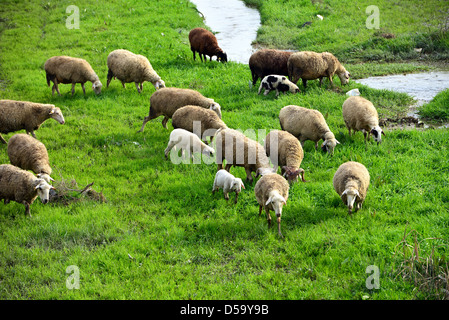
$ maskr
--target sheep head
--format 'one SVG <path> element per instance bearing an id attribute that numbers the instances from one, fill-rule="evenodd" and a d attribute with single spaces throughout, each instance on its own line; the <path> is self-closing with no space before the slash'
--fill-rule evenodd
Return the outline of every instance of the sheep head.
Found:
<path id="1" fill-rule="evenodd" d="M 353 209 L 354 203 L 355 202 L 357 197 L 360 198 L 360 194 L 359 194 L 358 190 L 352 187 L 350 187 L 343 191 L 342 195 L 341 193 L 341 198 L 343 202 L 347 205 L 348 209 L 348 213 L 351 214 Z M 356 207 L 356 212 L 358 208 L 359 207 Z"/>
<path id="2" fill-rule="evenodd" d="M 380 144 L 381 142 L 381 135 L 385 135 L 384 131 L 378 126 L 376 126 L 371 129 L 370 134 L 372 134 L 374 138 L 375 142 L 376 140 L 377 144 Z"/>
<path id="3" fill-rule="evenodd" d="M 55 107 L 53 106 L 49 113 L 50 117 L 54 119 L 60 123 L 60 124 L 64 124 L 65 122 L 63 115 L 59 107 Z"/>
<path id="4" fill-rule="evenodd" d="M 55 189 L 54 187 L 50 185 L 43 179 L 37 179 L 37 185 L 35 186 L 35 190 L 36 190 L 38 195 L 42 202 L 44 204 L 48 203 L 49 199 L 49 192 L 51 189 Z"/>
<path id="5" fill-rule="evenodd" d="M 299 175 L 301 175 L 301 179 L 303 182 L 307 182 L 304 178 L 304 169 L 300 168 L 296 169 L 291 167 L 284 166 L 281 168 L 285 171 L 283 176 L 287 179 L 289 183 L 294 182 L 296 182 L 298 179 Z"/>
<path id="6" fill-rule="evenodd" d="M 326 139 L 321 146 L 322 151 L 327 152 L 332 155 L 333 155 L 334 148 L 335 148 L 337 144 L 340 144 L 340 142 L 334 138 L 329 138 L 331 139 Z"/>
<path id="7" fill-rule="evenodd" d="M 101 93 L 102 86 L 102 82 L 101 84 L 100 80 L 96 80 L 98 81 L 93 82 L 92 87 L 93 90 L 97 95 Z"/>

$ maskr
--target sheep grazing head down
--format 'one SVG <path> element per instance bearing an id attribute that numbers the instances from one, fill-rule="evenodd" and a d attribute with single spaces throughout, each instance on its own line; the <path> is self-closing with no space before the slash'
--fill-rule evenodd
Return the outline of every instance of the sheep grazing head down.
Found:
<path id="1" fill-rule="evenodd" d="M 48 203 L 49 199 L 49 192 L 51 189 L 55 189 L 54 187 L 48 184 L 45 180 L 39 178 L 38 183 L 35 188 L 37 191 L 37 193 L 43 204 L 44 204 Z"/>
<path id="2" fill-rule="evenodd" d="M 350 76 L 351 76 L 350 73 L 343 68 L 345 70 L 336 74 L 338 75 L 338 76 L 342 85 L 344 85 L 348 84 Z"/>
<path id="3" fill-rule="evenodd" d="M 354 203 L 357 197 L 361 198 L 360 197 L 360 195 L 357 189 L 353 188 L 349 188 L 345 190 L 344 190 L 341 196 L 342 201 L 347 204 L 349 214 L 351 214 L 353 209 Z M 361 203 L 357 203 L 357 206 L 356 211 L 361 208 Z"/>
<path id="4" fill-rule="evenodd" d="M 381 135 L 385 135 L 384 131 L 378 126 L 375 126 L 375 127 L 371 129 L 370 134 L 372 134 L 374 138 L 375 142 L 376 141 L 378 145 L 379 144 L 381 143 Z"/>
<path id="5" fill-rule="evenodd" d="M 281 168 L 286 171 L 285 172 L 283 175 L 288 181 L 289 182 L 295 182 L 297 181 L 299 176 L 301 176 L 301 180 L 304 182 L 306 182 L 306 180 L 304 178 L 304 169 L 300 168 L 296 170 L 290 167 L 284 166 Z"/>
<path id="6" fill-rule="evenodd" d="M 235 178 L 233 181 L 231 186 L 231 190 L 235 192 L 240 193 L 242 188 L 245 189 L 245 187 L 241 178 Z"/>
<path id="7" fill-rule="evenodd" d="M 92 88 L 93 90 L 97 95 L 101 93 L 102 85 L 102 83 L 98 80 L 96 81 L 92 84 Z"/>
<path id="8" fill-rule="evenodd" d="M 223 62 L 227 62 L 227 54 L 225 52 L 221 52 L 217 54 L 217 61 Z"/>
<path id="9" fill-rule="evenodd" d="M 59 107 L 53 107 L 49 113 L 50 117 L 54 119 L 60 123 L 60 124 L 64 124 L 65 122 L 63 115 Z"/>
<path id="10" fill-rule="evenodd" d="M 335 148 L 337 144 L 339 144 L 341 143 L 337 140 L 333 138 L 334 139 L 326 139 L 321 146 L 322 151 L 327 152 L 332 155 Z"/>
<path id="11" fill-rule="evenodd" d="M 160 89 L 161 88 L 165 88 L 165 82 L 161 79 L 159 80 L 158 80 L 153 84 L 156 90 Z"/>
<path id="12" fill-rule="evenodd" d="M 203 154 L 210 157 L 213 157 L 215 152 L 213 148 L 209 146 L 205 145 L 202 151 Z"/>

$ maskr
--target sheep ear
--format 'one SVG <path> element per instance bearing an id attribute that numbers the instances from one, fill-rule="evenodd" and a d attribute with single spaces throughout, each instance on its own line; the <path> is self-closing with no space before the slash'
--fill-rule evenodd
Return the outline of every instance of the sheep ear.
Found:
<path id="1" fill-rule="evenodd" d="M 386 136 L 383 130 L 381 130 L 381 134 L 385 136 Z"/>
<path id="2" fill-rule="evenodd" d="M 48 113 L 50 114 L 54 114 L 56 109 L 55 108 L 51 108 L 53 109 Z"/>
<path id="3" fill-rule="evenodd" d="M 241 183 L 241 186 L 244 190 L 245 188 L 245 187 L 243 183 Z"/>
<path id="4" fill-rule="evenodd" d="M 337 144 L 341 144 L 340 143 L 337 139 L 336 142 Z"/>
<path id="5" fill-rule="evenodd" d="M 347 193 L 347 189 L 346 191 L 345 189 L 341 195 L 342 196 L 346 194 Z"/>
<path id="6" fill-rule="evenodd" d="M 281 200 L 284 204 L 285 206 L 286 204 L 286 199 L 285 198 L 281 196 Z"/>
<path id="7" fill-rule="evenodd" d="M 266 205 L 270 204 L 272 200 L 272 197 L 270 197 L 265 204 Z"/>

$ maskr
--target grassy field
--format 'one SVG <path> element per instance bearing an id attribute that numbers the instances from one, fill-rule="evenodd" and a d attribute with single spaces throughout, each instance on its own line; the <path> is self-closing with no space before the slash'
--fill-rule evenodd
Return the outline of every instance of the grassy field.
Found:
<path id="1" fill-rule="evenodd" d="M 361 132 L 349 138 L 341 116 L 341 107 L 347 90 L 356 88 L 376 105 L 381 116 L 402 116 L 413 101 L 408 95 L 371 89 L 353 82 L 341 89 L 338 78 L 334 89 L 326 80 L 322 89 L 312 80 L 306 91 L 298 95 L 258 96 L 256 88 L 249 88 L 250 73 L 247 64 L 194 63 L 188 43 L 189 29 L 204 25 L 191 2 L 178 0 L 150 1 L 110 1 L 99 4 L 84 0 L 75 1 L 80 13 L 79 29 L 66 29 L 67 8 L 73 1 L 46 2 L 33 0 L 27 2 L 3 1 L 0 10 L 0 98 L 52 103 L 62 109 L 66 122 L 63 126 L 50 119 L 35 134 L 48 148 L 57 190 L 80 189 L 94 181 L 92 188 L 105 196 L 104 201 L 68 190 L 65 201 L 43 205 L 38 199 L 31 207 L 32 218 L 24 216 L 24 205 L 14 203 L 0 206 L 0 299 L 383 299 L 447 299 L 442 289 L 447 285 L 437 275 L 447 275 L 449 224 L 449 130 L 386 130 L 384 141 L 378 146 L 372 141 L 365 146 Z M 163 159 L 170 132 L 161 126 L 161 118 L 149 122 L 143 133 L 137 133 L 149 108 L 149 99 L 155 88 L 146 82 L 140 95 L 131 83 L 124 90 L 117 79 L 106 89 L 106 59 L 109 51 L 122 48 L 146 55 L 167 86 L 195 89 L 221 103 L 224 120 L 229 127 L 253 131 L 279 129 L 278 113 L 284 105 L 294 104 L 321 110 L 340 143 L 332 157 L 315 150 L 310 140 L 304 147 L 305 155 L 302 165 L 308 182 L 291 185 L 288 202 L 283 211 L 282 229 L 284 240 L 278 237 L 276 228 L 268 229 L 265 217 L 259 217 L 253 186 L 247 184 L 236 205 L 225 201 L 221 192 L 211 195 L 216 164 L 174 164 Z M 85 97 L 78 84 L 74 97 L 70 95 L 71 85 L 60 85 L 62 96 L 53 96 L 45 80 L 44 63 L 50 56 L 63 54 L 88 59 L 105 86 L 97 97 L 87 84 Z M 339 165 L 348 160 L 363 162 L 370 172 L 371 183 L 363 209 L 351 216 L 333 189 L 332 178 Z M 414 64 L 366 65 L 345 63 L 354 77 L 363 73 L 415 71 L 422 67 Z M 379 268 L 379 289 L 367 286 L 369 265 Z M 74 274 L 70 266 L 75 266 L 79 273 L 79 289 L 68 289 L 67 282 Z M 347 50 L 344 42 L 331 43 L 329 49 Z M 414 22 L 403 19 L 397 37 Z M 232 174 L 245 178 L 243 168 L 232 168 Z M 426 1 L 423 17 L 433 19 Z M 4 144 L 0 162 L 9 163 Z M 336 11 L 339 1 L 326 1 Z M 427 279 L 425 271 L 434 273 Z M 12 134 L 3 135 L 8 141 Z"/>

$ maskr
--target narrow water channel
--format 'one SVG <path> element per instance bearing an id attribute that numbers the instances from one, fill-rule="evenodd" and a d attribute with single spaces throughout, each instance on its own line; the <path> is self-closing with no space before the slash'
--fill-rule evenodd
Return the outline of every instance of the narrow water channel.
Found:
<path id="1" fill-rule="evenodd" d="M 243 1 L 239 0 L 214 1 L 208 0 L 191 0 L 192 3 L 196 5 L 198 11 L 202 13 L 205 19 L 205 23 L 215 34 L 219 45 L 227 54 L 228 60 L 241 63 L 248 64 L 249 58 L 254 51 L 251 43 L 256 39 L 257 31 L 260 26 L 260 15 L 258 10 L 246 6 Z"/>

